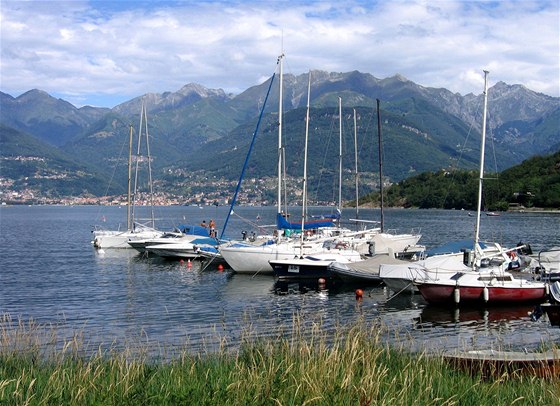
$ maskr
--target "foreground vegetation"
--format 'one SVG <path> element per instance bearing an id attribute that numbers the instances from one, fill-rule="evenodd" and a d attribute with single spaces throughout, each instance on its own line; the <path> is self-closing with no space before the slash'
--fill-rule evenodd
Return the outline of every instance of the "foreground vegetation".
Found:
<path id="1" fill-rule="evenodd" d="M 410 353 L 404 348 L 391 348 L 380 341 L 382 326 L 361 324 L 350 328 L 340 328 L 332 337 L 315 324 L 306 334 L 296 330 L 292 335 L 254 341 L 249 333 L 238 350 L 194 355 L 184 351 L 171 360 L 159 361 L 127 351 L 97 351 L 93 355 L 85 356 L 78 340 L 67 342 L 53 350 L 47 350 L 55 343 L 54 334 L 44 327 L 20 323 L 14 326 L 6 316 L 2 323 L 0 354 L 0 404 L 21 405 L 84 405 L 88 404 L 119 405 L 165 404 L 234 405 L 260 404 L 265 405 L 332 405 L 349 404 L 372 405 L 503 405 L 507 404 L 542 405 L 560 404 L 560 385 L 552 379 L 525 376 L 511 377 L 506 374 L 488 379 L 454 370 L 439 356 L 429 356 L 425 353 Z"/>
<path id="2" fill-rule="evenodd" d="M 486 210 L 507 210 L 511 204 L 519 205 L 528 208 L 532 207 L 560 209 L 560 151 L 549 156 L 537 157 L 524 161 L 521 165 L 513 167 L 498 174 L 485 174 L 484 191 L 484 202 Z M 478 193 L 478 171 L 441 171 L 437 172 L 428 172 L 409 178 L 391 186 L 386 192 L 385 201 L 386 206 L 476 210 Z M 369 202 L 379 203 L 379 193 L 360 198 L 360 204 L 365 204 Z"/>

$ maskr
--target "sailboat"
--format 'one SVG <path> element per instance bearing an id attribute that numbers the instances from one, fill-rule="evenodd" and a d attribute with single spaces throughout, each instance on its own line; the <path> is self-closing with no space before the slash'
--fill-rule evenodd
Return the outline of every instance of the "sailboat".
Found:
<path id="1" fill-rule="evenodd" d="M 302 215 L 300 227 L 299 255 L 286 259 L 275 259 L 268 261 L 273 269 L 275 276 L 281 279 L 289 279 L 312 278 L 328 277 L 328 265 L 334 261 L 345 262 L 360 261 L 362 258 L 359 252 L 353 249 L 348 245 L 342 243 L 343 239 L 338 239 L 333 248 L 330 244 L 320 246 L 310 247 L 306 246 L 307 243 L 305 229 L 307 213 L 307 159 L 309 128 L 309 122 L 311 79 L 311 73 L 309 72 L 306 122 L 304 156 L 304 166 L 302 199 Z"/>
<path id="2" fill-rule="evenodd" d="M 356 223 L 363 225 L 365 231 L 364 235 L 357 235 L 352 238 L 355 239 L 360 237 L 361 241 L 351 241 L 363 255 L 372 256 L 383 254 L 391 254 L 398 257 L 407 259 L 418 258 L 424 250 L 423 246 L 417 245 L 421 237 L 420 232 L 414 232 L 401 234 L 394 232 L 386 232 L 384 224 L 384 204 L 383 181 L 383 166 L 381 125 L 380 100 L 377 98 L 378 147 L 379 162 L 380 202 L 380 221 L 375 223 L 379 223 L 380 227 L 367 230 L 366 225 L 372 221 L 358 219 L 358 208 L 359 204 L 358 181 L 357 137 L 356 132 L 357 127 L 356 120 L 356 111 L 354 110 L 355 145 L 356 179 Z"/>
<path id="3" fill-rule="evenodd" d="M 453 304 L 457 305 L 468 304 L 512 304 L 542 301 L 546 297 L 547 287 L 545 283 L 516 278 L 507 270 L 511 261 L 507 253 L 515 251 L 518 247 L 508 250 L 502 248 L 498 243 L 492 243 L 495 248 L 494 252 L 482 249 L 479 237 L 483 185 L 488 89 L 488 71 L 484 71 L 484 102 L 481 145 L 478 198 L 478 204 L 475 227 L 474 248 L 470 251 L 465 252 L 464 261 L 455 261 L 444 267 L 425 265 L 415 283 L 425 300 L 432 304 Z"/>
<path id="4" fill-rule="evenodd" d="M 293 258 L 301 253 L 301 248 L 315 252 L 322 247 L 324 241 L 318 238 L 323 237 L 332 237 L 328 234 L 336 232 L 333 219 L 323 219 L 316 221 L 295 224 L 288 221 L 282 206 L 282 182 L 283 148 L 282 140 L 283 80 L 283 65 L 284 53 L 278 57 L 279 73 L 278 146 L 278 176 L 277 211 L 277 228 L 274 232 L 274 236 L 254 241 L 233 241 L 220 245 L 219 250 L 223 258 L 235 273 L 256 274 L 273 274 L 273 269 L 268 261 Z M 303 247 L 299 242 L 299 240 L 287 235 L 284 231 L 288 229 L 293 230 L 311 230 L 325 230 L 315 234 L 316 240 L 308 239 Z M 237 191 L 237 189 L 231 204 L 230 214 L 233 212 Z M 227 217 L 222 231 L 222 237 L 227 224 Z M 243 175 L 243 170 L 237 187 L 238 189 Z M 273 79 L 269 85 L 272 86 Z"/>
<path id="5" fill-rule="evenodd" d="M 273 272 L 267 260 L 279 257 L 284 257 L 288 255 L 293 255 L 292 246 L 288 245 L 284 246 L 280 239 L 278 229 L 274 238 L 266 238 L 263 242 L 260 238 L 253 241 L 248 241 L 244 239 L 241 241 L 230 241 L 219 246 L 219 252 L 233 271 L 239 273 L 258 274 L 256 273 L 269 274 Z M 283 107 L 283 62 L 284 54 L 281 54 L 276 61 L 279 68 L 279 98 L 278 121 L 278 177 L 277 214 L 279 219 L 282 214 L 282 203 L 281 199 L 282 183 L 281 175 L 282 167 L 282 121 L 283 115 L 282 111 Z M 228 223 L 229 217 L 233 211 L 236 200 L 237 194 L 240 188 L 246 166 L 253 144 L 252 142 L 247 155 L 246 161 L 241 173 L 236 190 L 233 197 L 230 210 L 224 224 L 221 237 L 223 237 Z M 261 117 L 272 85 L 276 75 L 274 74 L 271 79 L 269 90 L 266 97 L 261 110 Z M 256 129 L 253 136 L 253 143 L 256 136 L 257 132 Z M 257 124 L 257 129 L 260 122 L 260 118 Z"/>
<path id="6" fill-rule="evenodd" d="M 148 157 L 149 173 L 150 196 L 153 198 L 151 171 L 151 160 L 149 146 L 149 141 L 146 106 L 142 103 L 139 129 L 135 171 L 134 192 L 132 192 L 132 161 L 133 129 L 130 125 L 129 142 L 128 172 L 127 209 L 127 229 L 123 231 L 119 230 L 111 230 L 97 229 L 92 231 L 93 237 L 92 243 L 94 247 L 99 249 L 108 248 L 132 248 L 129 244 L 130 240 L 149 239 L 159 237 L 164 233 L 155 229 L 155 224 L 152 201 L 151 223 L 148 225 L 135 221 L 135 202 L 137 194 L 138 184 L 138 170 L 139 161 L 138 157 L 141 149 L 141 141 L 143 130 L 146 137 L 146 145 Z"/>
<path id="7" fill-rule="evenodd" d="M 419 233 L 398 234 L 385 232 L 384 225 L 383 174 L 382 141 L 381 128 L 380 102 L 377 98 L 378 143 L 381 208 L 380 227 L 372 229 L 365 229 L 364 235 L 357 235 L 358 241 L 349 241 L 363 254 L 368 257 L 362 261 L 353 263 L 346 263 L 334 262 L 329 265 L 328 269 L 332 275 L 349 282 L 356 282 L 377 283 L 381 282 L 379 267 L 385 264 L 410 264 L 409 260 L 418 259 L 423 255 L 425 247 L 417 244 L 421 237 Z M 355 221 L 359 224 L 366 225 L 373 221 L 358 220 L 358 184 L 357 151 L 355 151 L 356 161 L 356 217 Z M 354 127 L 356 130 L 356 113 L 354 109 Z M 355 146 L 357 146 L 357 138 L 355 133 Z M 368 248 L 363 252 L 364 244 Z"/>

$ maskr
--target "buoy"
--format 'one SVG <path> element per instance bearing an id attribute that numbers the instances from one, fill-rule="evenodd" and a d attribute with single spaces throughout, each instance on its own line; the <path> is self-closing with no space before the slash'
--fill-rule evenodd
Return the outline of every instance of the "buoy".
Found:
<path id="1" fill-rule="evenodd" d="M 363 297 L 363 291 L 360 289 L 356 289 L 355 293 L 356 299 L 357 300 L 361 300 Z"/>
<path id="2" fill-rule="evenodd" d="M 187 263 L 187 267 L 190 268 L 192 267 L 192 264 L 190 259 L 188 259 Z"/>
<path id="3" fill-rule="evenodd" d="M 218 267 L 218 271 L 222 272 L 224 269 L 223 265 L 221 264 L 219 264 Z"/>
<path id="4" fill-rule="evenodd" d="M 459 288 L 455 288 L 454 291 L 454 302 L 457 304 L 459 304 L 460 300 L 460 292 Z"/>
<path id="5" fill-rule="evenodd" d="M 484 287 L 483 290 L 483 298 L 486 303 L 489 301 L 489 291 L 487 287 Z"/>

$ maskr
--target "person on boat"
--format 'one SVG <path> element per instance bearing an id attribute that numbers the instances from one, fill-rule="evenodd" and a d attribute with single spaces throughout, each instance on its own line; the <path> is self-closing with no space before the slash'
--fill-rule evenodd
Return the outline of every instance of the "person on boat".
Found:
<path id="1" fill-rule="evenodd" d="M 215 223 L 213 219 L 211 219 L 209 223 L 210 235 L 210 237 L 215 237 Z"/>
<path id="2" fill-rule="evenodd" d="M 204 219 L 200 225 L 202 227 L 207 228 L 207 225 L 205 220 Z"/>

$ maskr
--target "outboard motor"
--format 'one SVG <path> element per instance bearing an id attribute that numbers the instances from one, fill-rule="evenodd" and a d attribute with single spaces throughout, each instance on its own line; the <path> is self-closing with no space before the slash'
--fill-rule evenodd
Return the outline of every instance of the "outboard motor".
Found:
<path id="1" fill-rule="evenodd" d="M 531 244 L 525 244 L 521 241 L 516 245 L 519 247 L 520 247 L 517 251 L 522 255 L 532 255 L 533 253 L 532 249 L 530 245 Z"/>
<path id="2" fill-rule="evenodd" d="M 543 314 L 543 310 L 540 304 L 538 306 L 537 304 L 534 310 L 530 315 L 530 317 L 532 321 L 536 321 L 540 319 L 540 318 Z"/>

